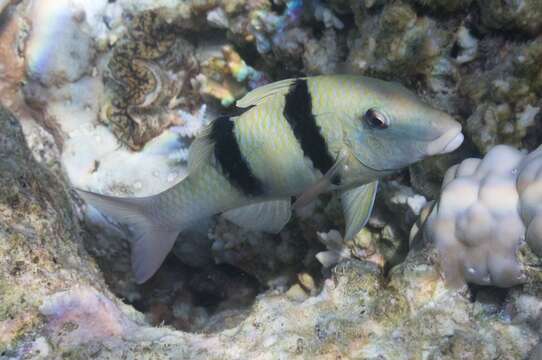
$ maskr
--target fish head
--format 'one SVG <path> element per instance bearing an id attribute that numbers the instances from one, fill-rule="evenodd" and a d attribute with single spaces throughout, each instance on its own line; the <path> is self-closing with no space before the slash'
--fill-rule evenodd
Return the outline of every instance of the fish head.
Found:
<path id="1" fill-rule="evenodd" d="M 363 78 L 363 83 L 359 87 L 359 94 L 352 95 L 358 98 L 347 120 L 347 130 L 345 136 L 353 154 L 365 167 L 378 172 L 388 172 L 400 169 L 425 158 L 429 156 L 451 152 L 458 148 L 463 141 L 463 136 L 460 123 L 447 114 L 431 107 L 420 100 L 414 93 L 397 83 L 387 82 L 373 79 Z"/>

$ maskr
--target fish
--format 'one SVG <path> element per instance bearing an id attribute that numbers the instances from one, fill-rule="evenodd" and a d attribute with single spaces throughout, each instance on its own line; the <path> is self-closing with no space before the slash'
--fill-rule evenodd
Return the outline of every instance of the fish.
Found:
<path id="1" fill-rule="evenodd" d="M 132 233 L 131 250 L 132 271 L 138 284 L 147 281 L 158 269 L 173 246 L 179 234 L 212 215 L 221 214 L 230 221 L 250 230 L 277 233 L 285 226 L 294 210 L 305 207 L 323 193 L 336 191 L 340 196 L 346 222 L 345 239 L 352 239 L 366 224 L 373 208 L 379 179 L 429 156 L 451 152 L 460 146 L 463 140 L 460 123 L 447 114 L 424 103 L 416 94 L 397 83 L 357 75 L 322 75 L 281 80 L 252 90 L 236 102 L 238 113 L 231 116 L 221 116 L 212 121 L 192 143 L 189 150 L 188 175 L 175 185 L 156 195 L 145 197 L 115 197 L 77 189 L 86 202 L 120 223 L 127 224 Z"/>

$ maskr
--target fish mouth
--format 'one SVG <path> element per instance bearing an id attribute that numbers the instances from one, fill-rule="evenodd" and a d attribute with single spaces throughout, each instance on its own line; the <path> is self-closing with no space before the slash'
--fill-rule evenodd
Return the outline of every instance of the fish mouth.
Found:
<path id="1" fill-rule="evenodd" d="M 464 136 L 461 131 L 461 126 L 458 122 L 454 127 L 450 129 L 442 135 L 429 143 L 426 149 L 426 154 L 429 156 L 448 153 L 453 151 L 460 147 L 464 140 Z"/>

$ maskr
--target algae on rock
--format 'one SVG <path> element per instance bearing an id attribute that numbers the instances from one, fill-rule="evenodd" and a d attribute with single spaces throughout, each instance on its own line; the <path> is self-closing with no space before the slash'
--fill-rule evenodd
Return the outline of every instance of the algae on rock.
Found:
<path id="1" fill-rule="evenodd" d="M 8 351 L 14 344 L 42 322 L 38 307 L 46 296 L 62 289 L 68 288 L 75 283 L 89 285 L 107 291 L 95 262 L 83 250 L 83 235 L 71 203 L 67 186 L 53 174 L 37 163 L 33 158 L 26 144 L 19 122 L 4 108 L 0 107 L 0 199 L 0 352 Z"/>

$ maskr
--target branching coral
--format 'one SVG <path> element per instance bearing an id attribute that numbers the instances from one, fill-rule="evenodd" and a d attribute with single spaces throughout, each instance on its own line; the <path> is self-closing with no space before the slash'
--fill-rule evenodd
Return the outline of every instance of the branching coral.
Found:
<path id="1" fill-rule="evenodd" d="M 202 95 L 210 96 L 219 100 L 222 106 L 230 106 L 234 101 L 242 96 L 250 89 L 266 84 L 268 80 L 267 76 L 263 73 L 246 64 L 237 51 L 231 46 L 223 46 L 221 49 L 221 54 L 205 59 L 202 63 L 202 72 L 197 78 Z"/>
<path id="2" fill-rule="evenodd" d="M 401 2 L 392 2 L 383 8 L 379 17 L 363 16 L 363 20 L 358 23 L 360 35 L 351 46 L 350 60 L 355 69 L 359 71 L 377 73 L 386 73 L 392 69 L 399 70 L 405 77 L 409 74 L 424 74 L 428 77 L 436 77 L 431 73 L 436 71 L 443 72 L 442 65 L 446 59 L 442 57 L 444 48 L 450 44 L 450 34 L 438 26 L 434 20 L 425 16 L 419 17 L 413 7 Z M 448 69 L 444 75 L 449 76 L 453 71 Z"/>
<path id="3" fill-rule="evenodd" d="M 541 142 L 537 131 L 530 131 L 537 129 L 538 125 L 536 120 L 541 106 L 540 99 L 542 92 L 542 73 L 539 65 L 542 60 L 542 37 L 534 40 L 518 44 L 508 44 L 486 38 L 479 42 L 478 48 L 480 53 L 472 63 L 487 70 L 483 73 L 473 72 L 467 75 L 463 75 L 460 86 L 460 92 L 475 104 L 476 108 L 466 121 L 466 131 L 471 134 L 473 141 L 483 152 L 487 152 L 491 147 L 497 144 L 507 144 L 532 150 Z"/>
<path id="4" fill-rule="evenodd" d="M 274 45 L 279 46 L 287 46 L 288 40 L 284 34 L 288 28 L 298 24 L 302 14 L 303 0 L 292 0 L 286 2 L 286 8 L 282 16 L 264 9 L 258 11 L 253 14 L 250 28 L 255 40 L 258 51 L 263 54 L 268 53 Z"/>
<path id="5" fill-rule="evenodd" d="M 278 13 L 265 6 L 254 8 L 249 15 L 250 20 L 247 28 L 243 30 L 246 34 L 243 38 L 255 41 L 256 47 L 260 54 L 267 54 L 271 52 L 288 56 L 297 55 L 302 53 L 304 45 L 311 37 L 308 30 L 301 26 L 302 18 L 310 18 L 322 22 L 327 29 L 342 29 L 344 24 L 323 1 L 315 0 L 308 1 L 298 0 L 286 0 L 282 2 L 285 8 L 282 13 Z"/>

